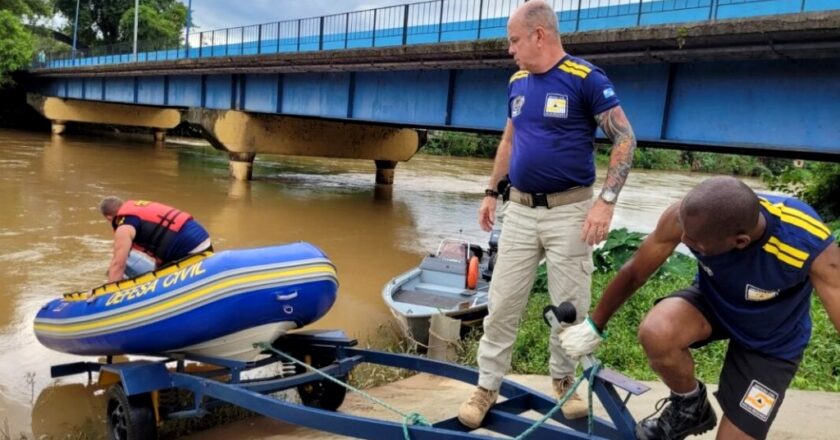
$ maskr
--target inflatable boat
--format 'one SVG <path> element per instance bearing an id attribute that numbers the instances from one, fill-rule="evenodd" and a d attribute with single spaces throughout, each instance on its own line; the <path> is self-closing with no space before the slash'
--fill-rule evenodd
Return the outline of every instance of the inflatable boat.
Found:
<path id="1" fill-rule="evenodd" d="M 49 302 L 40 309 L 34 321 L 34 332 L 42 344 L 57 351 L 81 355 L 152 354 L 182 353 L 250 361 L 260 353 L 251 345 L 256 342 L 273 341 L 290 330 L 302 327 L 319 319 L 331 308 L 336 299 L 338 284 L 335 267 L 322 251 L 308 243 L 301 242 L 269 247 L 198 254 L 129 280 L 106 284 L 88 291 L 70 293 Z"/>

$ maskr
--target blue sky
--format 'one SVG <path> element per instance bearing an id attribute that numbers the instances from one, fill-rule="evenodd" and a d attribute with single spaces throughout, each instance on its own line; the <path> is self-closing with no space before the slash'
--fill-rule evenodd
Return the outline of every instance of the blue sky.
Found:
<path id="1" fill-rule="evenodd" d="M 408 0 L 244 0 L 237 1 L 225 0 L 192 0 L 193 22 L 203 30 L 207 30 L 230 27 L 318 16 L 409 3 L 416 1 Z M 186 5 L 188 0 L 180 0 Z"/>

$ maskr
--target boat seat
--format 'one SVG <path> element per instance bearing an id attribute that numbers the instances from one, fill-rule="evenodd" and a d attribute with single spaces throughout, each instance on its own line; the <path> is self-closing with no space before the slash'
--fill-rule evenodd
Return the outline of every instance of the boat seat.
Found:
<path id="1" fill-rule="evenodd" d="M 441 294 L 454 295 L 459 295 L 466 290 L 462 287 L 460 288 L 438 285 L 439 284 L 422 283 L 422 282 L 414 285 L 414 290 Z"/>
<path id="2" fill-rule="evenodd" d="M 469 301 L 460 296 L 445 296 L 433 292 L 413 290 L 399 290 L 393 297 L 394 301 L 428 307 L 436 307 L 442 309 L 454 309 L 463 303 L 468 303 Z"/>
<path id="3" fill-rule="evenodd" d="M 426 256 L 421 263 L 419 267 L 421 270 L 428 271 L 442 272 L 447 273 L 456 274 L 464 276 L 467 269 L 466 262 L 457 262 L 444 260 L 431 256 Z"/>

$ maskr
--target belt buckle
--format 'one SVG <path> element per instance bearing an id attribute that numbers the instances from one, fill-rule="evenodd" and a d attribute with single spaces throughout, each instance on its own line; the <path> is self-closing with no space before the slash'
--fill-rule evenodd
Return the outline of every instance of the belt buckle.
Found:
<path id="1" fill-rule="evenodd" d="M 541 206 L 548 207 L 548 205 L 547 194 L 543 193 L 534 193 L 536 194 L 532 194 L 532 208 Z"/>

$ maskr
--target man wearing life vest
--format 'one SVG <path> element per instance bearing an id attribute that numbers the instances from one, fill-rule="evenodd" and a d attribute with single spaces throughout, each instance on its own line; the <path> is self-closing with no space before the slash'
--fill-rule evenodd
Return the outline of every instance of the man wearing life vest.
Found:
<path id="1" fill-rule="evenodd" d="M 114 229 L 114 250 L 108 271 L 108 282 L 121 281 L 126 273 L 126 263 L 132 250 L 142 252 L 155 260 L 155 266 L 160 266 L 187 256 L 212 249 L 211 241 L 208 232 L 186 212 L 157 202 L 138 200 L 130 200 L 124 201 L 117 197 L 109 196 L 100 201 L 99 209 L 102 214 L 111 224 Z"/>

